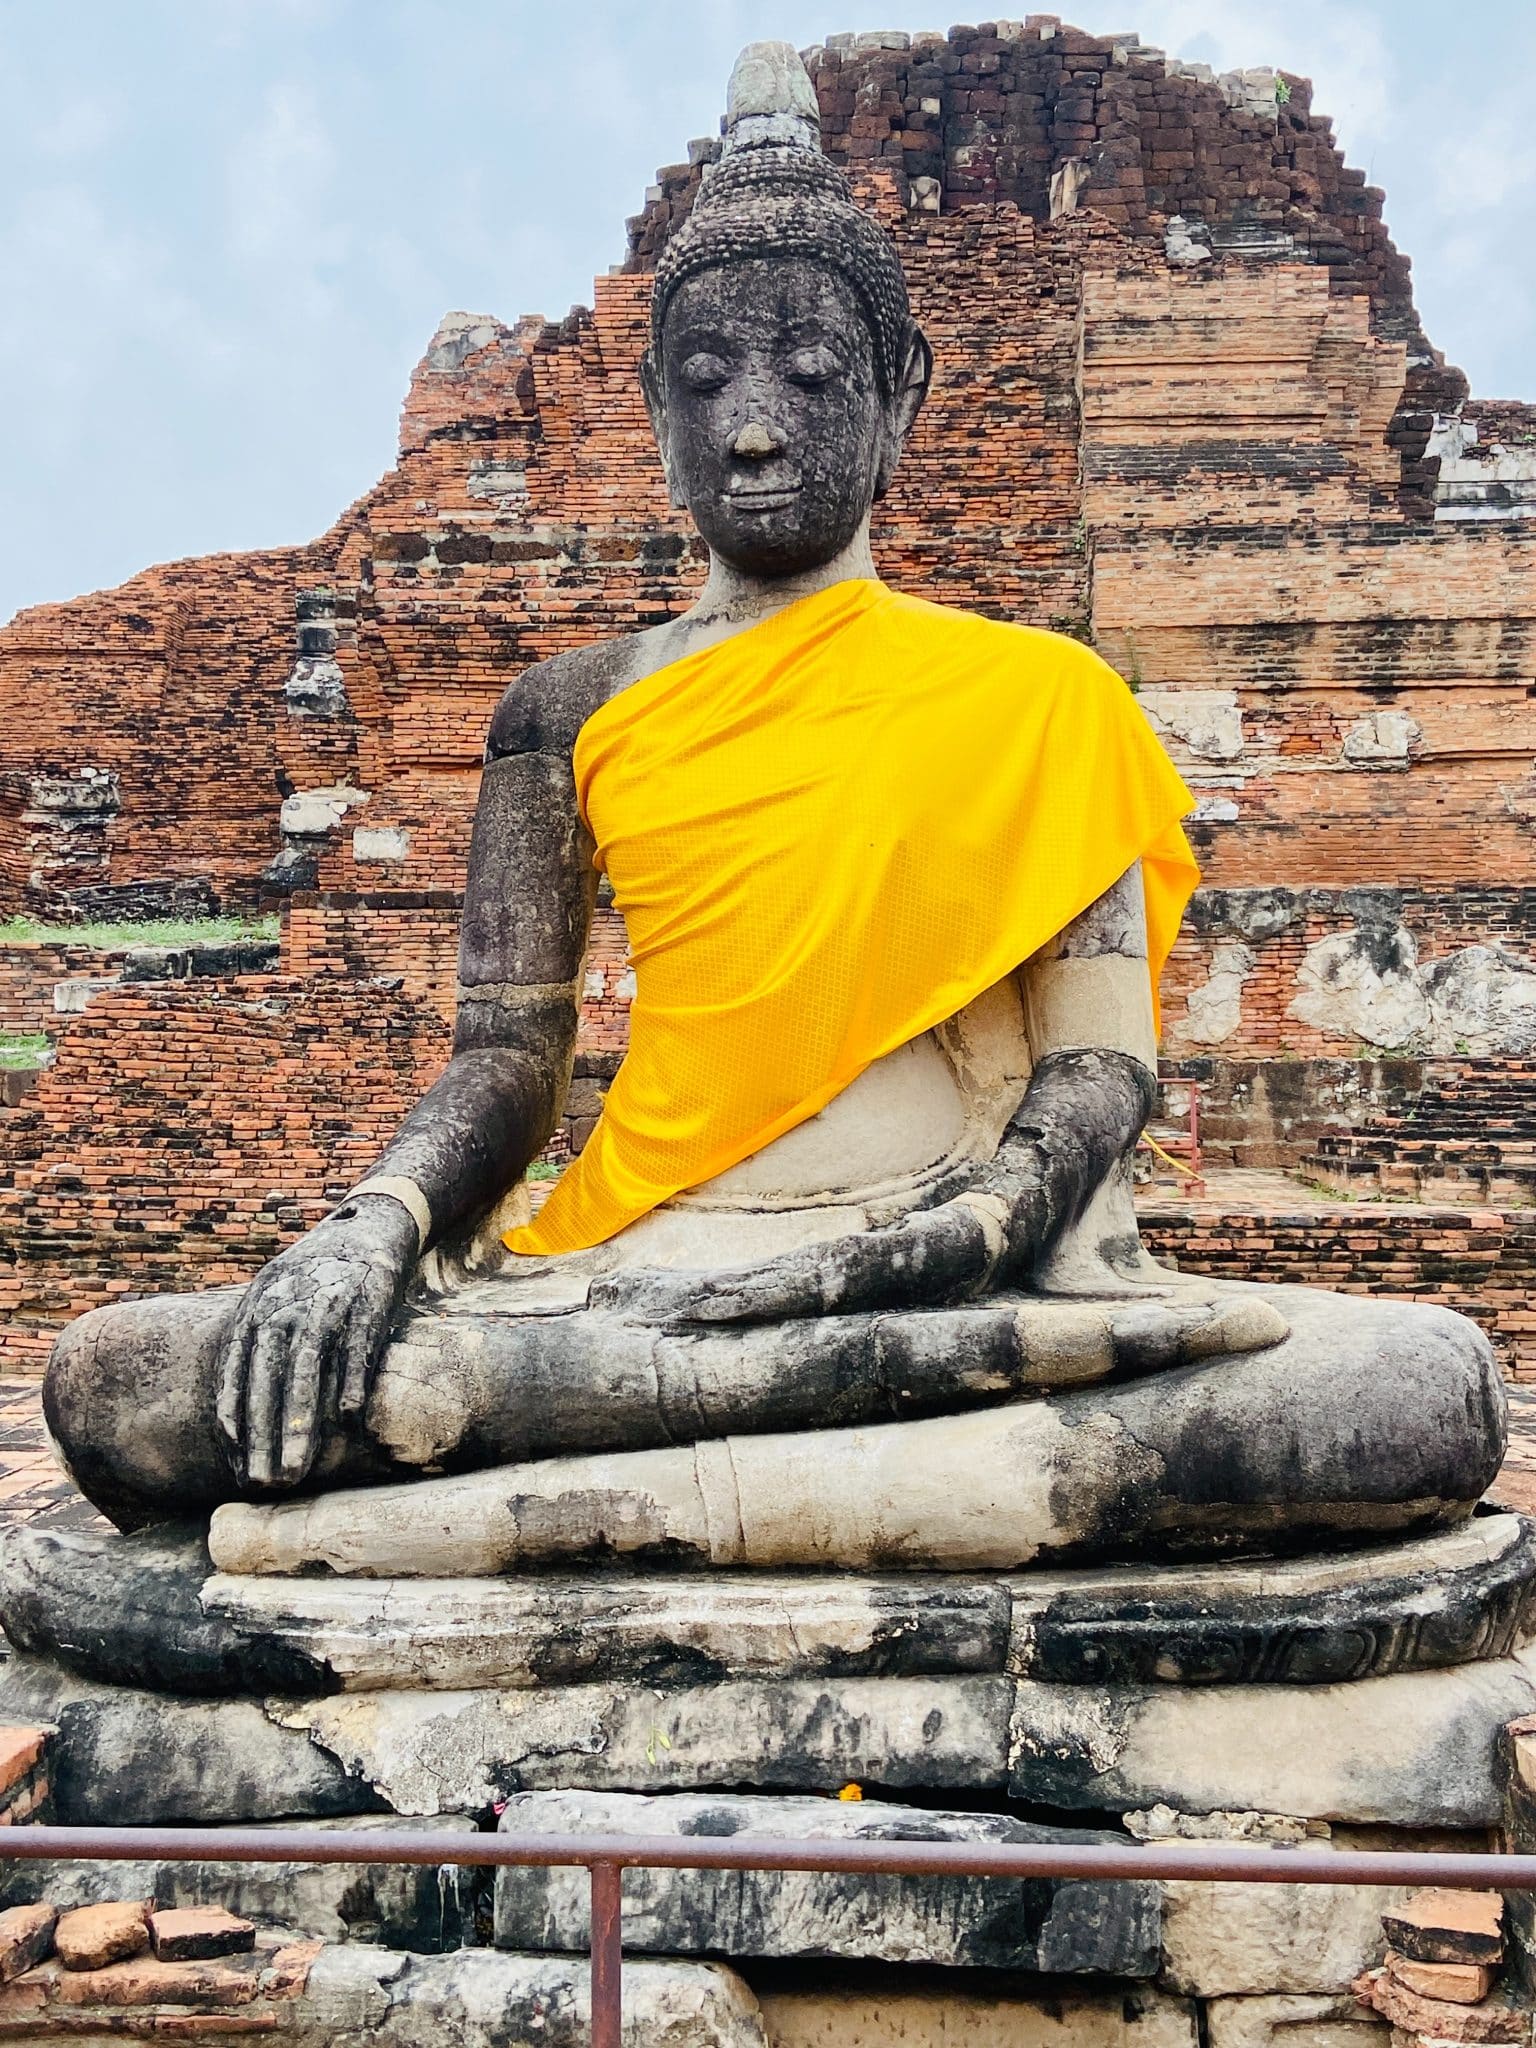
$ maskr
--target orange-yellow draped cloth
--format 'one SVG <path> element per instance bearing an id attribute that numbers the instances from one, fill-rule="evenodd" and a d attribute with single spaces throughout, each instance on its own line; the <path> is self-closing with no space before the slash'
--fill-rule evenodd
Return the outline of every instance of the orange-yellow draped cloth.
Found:
<path id="1" fill-rule="evenodd" d="M 628 928 L 635 983 L 628 1048 L 593 1134 L 532 1224 L 507 1235 L 516 1253 L 557 1254 L 601 1243 L 676 1193 L 728 1169 L 820 1110 L 874 1061 L 951 1016 L 1016 968 L 1141 860 L 1154 989 L 1198 873 L 1179 821 L 1193 801 L 1123 680 L 1079 642 L 905 597 L 872 580 L 846 580 L 626 688 L 588 718 L 574 748 L 577 795 Z"/>

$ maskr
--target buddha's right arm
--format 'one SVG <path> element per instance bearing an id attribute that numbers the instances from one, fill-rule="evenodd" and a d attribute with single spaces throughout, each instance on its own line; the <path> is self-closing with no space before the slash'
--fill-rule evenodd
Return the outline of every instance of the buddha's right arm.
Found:
<path id="1" fill-rule="evenodd" d="M 405 1119 L 367 1179 L 400 1179 L 413 1183 L 425 1199 L 434 1238 L 484 1207 L 517 1181 L 554 1131 L 569 1083 L 579 1011 L 580 984 L 595 889 L 591 842 L 579 819 L 568 757 L 552 750 L 504 754 L 485 768 L 472 839 L 460 945 L 458 998 L 453 1054 L 446 1071 Z"/>
<path id="2" fill-rule="evenodd" d="M 514 684 L 493 722 L 472 839 L 460 947 L 460 987 L 453 1053 L 445 1072 L 407 1116 L 359 1190 L 262 1270 L 244 1292 L 224 1344 L 217 1415 L 239 1477 L 258 1486 L 293 1486 L 308 1476 L 327 1424 L 363 1413 L 374 1370 L 424 1245 L 487 1205 L 522 1175 L 555 1126 L 568 1084 L 577 1022 L 580 975 L 595 894 L 591 842 L 579 818 L 571 770 L 571 740 L 579 727 L 591 666 L 568 657 Z"/>

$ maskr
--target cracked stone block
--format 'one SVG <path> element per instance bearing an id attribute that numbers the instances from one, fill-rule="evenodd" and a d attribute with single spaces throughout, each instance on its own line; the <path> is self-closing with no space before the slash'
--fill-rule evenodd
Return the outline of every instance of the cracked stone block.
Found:
<path id="1" fill-rule="evenodd" d="M 1394 2038 L 1387 2026 L 1359 2004 L 1353 1996 L 1285 1995 L 1215 1998 L 1206 2010 L 1208 2048 L 1384 2048 Z"/>
<path id="2" fill-rule="evenodd" d="M 384 1804 L 348 1776 L 341 1764 L 293 1730 L 274 1724 L 254 1702 L 186 1700 L 78 1679 L 43 1659 L 15 1655 L 0 1668 L 0 1717 L 12 1722 L 49 1721 L 59 1729 L 52 1755 L 58 1820 L 64 1824 L 97 1824 L 105 1813 L 122 1825 L 176 1824 L 192 1818 L 203 1824 L 345 1814 Z"/>
<path id="3" fill-rule="evenodd" d="M 74 1015 L 83 1013 L 94 997 L 118 985 L 119 976 L 101 977 L 76 977 L 53 984 L 52 1005 L 55 1013 L 61 1015 Z"/>
<path id="4" fill-rule="evenodd" d="M 529 492 L 525 465 L 521 460 L 505 458 L 478 462 L 471 466 L 466 486 L 467 494 L 473 498 L 488 501 L 499 510 L 521 509 L 527 503 Z"/>
<path id="5" fill-rule="evenodd" d="M 1536 1612 L 1536 1525 L 1521 1515 L 1489 1514 L 1427 1536 L 1361 1550 L 1286 1559 L 1177 1565 L 1131 1563 L 1063 1573 L 1033 1573 L 1012 1579 L 1013 1628 L 1008 1668 L 1018 1675 L 1071 1685 L 1136 1682 L 1182 1685 L 1252 1683 L 1317 1685 L 1506 1656 L 1528 1639 Z"/>
<path id="6" fill-rule="evenodd" d="M 599 1576 L 450 1581 L 286 1579 L 219 1574 L 207 1580 L 201 1595 L 204 1614 L 245 1637 L 281 1646 L 350 1692 L 423 1686 L 436 1690 L 494 1685 L 524 1689 L 611 1679 L 674 1684 L 729 1677 L 1001 1672 L 1006 1651 L 1010 1602 L 1001 1584 L 931 1576 L 873 1579 L 742 1574 L 664 1576 L 650 1581 Z"/>
<path id="7" fill-rule="evenodd" d="M 1377 764 L 1407 764 L 1413 746 L 1423 739 L 1422 728 L 1416 720 L 1402 713 L 1390 711 L 1377 711 L 1357 720 L 1345 737 L 1342 750 L 1345 760 L 1356 763 Z"/>
<path id="8" fill-rule="evenodd" d="M 301 1937 L 428 1953 L 454 1950 L 471 1936 L 477 1890 L 485 1873 L 461 1865 L 421 1866 L 370 1864 L 153 1862 L 79 1860 L 53 1865 L 18 1863 L 9 1866 L 5 1887 L 7 1898 L 50 1901 L 50 1909 L 90 1905 L 126 1896 L 147 1899 L 155 1911 L 217 1909 L 265 1927 L 277 1926 Z M 264 1820 L 263 1825 L 328 1832 L 340 1829 L 373 1832 L 400 1828 L 395 1814 L 368 1813 L 291 1822 Z M 477 1819 L 466 1814 L 414 1818 L 411 1828 L 452 1838 L 478 1833 Z"/>
<path id="9" fill-rule="evenodd" d="M 340 826 L 349 810 L 367 801 L 369 793 L 346 786 L 331 786 L 293 793 L 284 800 L 279 813 L 279 829 L 287 838 L 320 838 Z"/>
<path id="10" fill-rule="evenodd" d="M 807 1680 L 737 1680 L 667 1692 L 645 1685 L 574 1686 L 530 1692 L 378 1692 L 305 1702 L 269 1701 L 266 1712 L 282 1729 L 296 1731 L 401 1814 L 478 1811 L 521 1789 L 692 1790 L 748 1784 L 770 1791 L 832 1793 L 852 1778 L 870 1786 L 980 1791 L 1001 1790 L 1005 1776 L 1011 1685 L 1000 1677 Z"/>
<path id="11" fill-rule="evenodd" d="M 366 828 L 359 827 L 354 830 L 352 838 L 353 859 L 360 864 L 399 862 L 408 859 L 411 848 L 411 834 L 408 829 L 399 827 Z"/>
<path id="12" fill-rule="evenodd" d="M 1236 1807 L 1290 1815 L 1418 1827 L 1483 1827 L 1497 1822 L 1502 1808 L 1495 1754 L 1504 1724 L 1536 1708 L 1536 1649 L 1436 1671 L 1404 1672 L 1342 1684 L 1280 1688 L 1265 1685 L 1069 1687 L 1020 1682 L 1014 1721 L 1011 1790 L 1015 1798 L 1064 1810 L 1124 1812 L 1164 1803 L 1189 1814 Z"/>
<path id="13" fill-rule="evenodd" d="M 764 1989 L 758 1994 L 771 2048 L 1197 2048 L 1196 2011 L 1189 2002 L 1143 1989 L 1096 1992 L 973 1993 L 957 1988 L 911 1990 L 889 1980 L 876 1989 Z"/>
<path id="14" fill-rule="evenodd" d="M 1363 1971 L 1381 1962 L 1385 1947 L 1380 1915 L 1410 1897 L 1408 1887 L 1284 1885 L 1173 1881 L 1164 1885 L 1164 1962 L 1160 1981 L 1167 1989 L 1208 1998 L 1277 1994 L 1344 1995 Z M 1350 1849 L 1356 1844 L 1345 1839 L 1309 1842 L 1308 1848 L 1321 1851 Z"/>
<path id="15" fill-rule="evenodd" d="M 376 1949 L 276 1943 L 267 1935 L 255 1954 L 209 1962 L 167 1963 L 144 1958 L 72 1977 L 49 1962 L 0 1991 L 0 2034 L 20 2034 L 44 2048 L 127 2035 L 198 2040 L 257 2035 L 288 2048 L 328 2048 L 366 2040 L 383 2048 L 552 2048 L 586 2048 L 592 2023 L 586 1961 L 512 1955 L 472 1948 L 441 1956 L 404 1956 Z M 635 1963 L 624 1970 L 624 2041 L 627 2048 L 768 2048 L 757 2000 L 736 1975 L 715 1963 L 656 1961 Z"/>
<path id="16" fill-rule="evenodd" d="M 424 366 L 432 372 L 451 372 L 460 368 L 470 355 L 508 335 L 509 331 L 495 316 L 475 314 L 460 310 L 444 314 L 429 344 Z"/>
<path id="17" fill-rule="evenodd" d="M 1186 1016 L 1172 1030 L 1170 1035 L 1197 1044 L 1219 1045 L 1236 1035 L 1242 1024 L 1242 991 L 1256 970 L 1256 954 L 1239 941 L 1222 941 L 1215 947 L 1206 981 L 1188 991 Z"/>
<path id="18" fill-rule="evenodd" d="M 1245 747 L 1243 718 L 1236 691 L 1186 690 L 1145 686 L 1138 691 L 1138 702 L 1160 736 L 1173 739 L 1198 760 L 1231 761 L 1241 757 Z"/>
<path id="19" fill-rule="evenodd" d="M 332 654 L 299 655 L 285 680 L 283 694 L 290 715 L 331 718 L 343 715 L 349 710 L 343 671 Z"/>
<path id="20" fill-rule="evenodd" d="M 869 1876 L 832 1873 L 631 1869 L 625 1874 L 625 1943 L 638 1952 L 787 1958 L 818 1956 L 1139 1978 L 1156 1973 L 1160 1950 L 1159 1887 L 1155 1882 Z M 499 1826 L 510 1832 L 891 1842 L 926 1840 L 1003 1844 L 1117 1842 L 1120 1836 L 1030 1825 L 1006 1815 L 946 1812 L 889 1803 L 721 1794 L 651 1796 L 558 1792 L 517 1794 L 507 1805 Z M 496 1940 L 504 1948 L 583 1952 L 590 1936 L 589 1886 L 584 1870 L 529 1867 L 497 1871 Z"/>

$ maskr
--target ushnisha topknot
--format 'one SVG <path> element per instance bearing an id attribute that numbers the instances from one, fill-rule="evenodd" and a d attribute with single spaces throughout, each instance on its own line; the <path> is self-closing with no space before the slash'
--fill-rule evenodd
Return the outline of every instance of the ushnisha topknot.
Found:
<path id="1" fill-rule="evenodd" d="M 721 159 L 707 174 L 689 217 L 664 246 L 657 263 L 651 305 L 652 353 L 657 356 L 667 308 L 683 281 L 710 268 L 760 257 L 797 256 L 824 262 L 847 279 L 863 303 L 875 343 L 877 370 L 886 395 L 895 391 L 914 329 L 905 281 L 893 243 L 883 229 L 855 204 L 846 176 L 821 153 L 819 113 L 813 87 L 796 51 L 788 43 L 764 42 L 749 44 L 736 61 L 730 81 Z"/>

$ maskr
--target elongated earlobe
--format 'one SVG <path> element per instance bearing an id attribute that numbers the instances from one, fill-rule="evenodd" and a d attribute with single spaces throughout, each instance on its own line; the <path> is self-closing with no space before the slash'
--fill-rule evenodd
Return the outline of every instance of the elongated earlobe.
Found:
<path id="1" fill-rule="evenodd" d="M 651 351 L 647 350 L 639 364 L 639 377 L 650 420 L 651 426 L 667 485 L 669 501 L 674 509 L 687 510 L 686 502 L 681 493 L 670 451 L 670 436 L 660 367 Z"/>
<path id="2" fill-rule="evenodd" d="M 875 492 L 877 498 L 886 494 L 906 440 L 931 386 L 933 371 L 933 350 L 921 330 L 914 324 L 895 390 L 889 405 Z"/>

